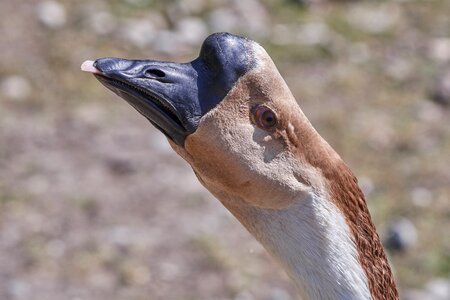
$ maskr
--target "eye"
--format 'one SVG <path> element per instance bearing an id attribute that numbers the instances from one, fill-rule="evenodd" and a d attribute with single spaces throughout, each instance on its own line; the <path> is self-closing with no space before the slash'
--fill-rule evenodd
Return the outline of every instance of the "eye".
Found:
<path id="1" fill-rule="evenodd" d="M 253 111 L 253 115 L 254 121 L 258 127 L 259 127 L 263 129 L 271 129 L 277 125 L 277 117 L 274 111 L 273 111 L 269 108 L 267 106 L 261 105 L 256 107 Z"/>

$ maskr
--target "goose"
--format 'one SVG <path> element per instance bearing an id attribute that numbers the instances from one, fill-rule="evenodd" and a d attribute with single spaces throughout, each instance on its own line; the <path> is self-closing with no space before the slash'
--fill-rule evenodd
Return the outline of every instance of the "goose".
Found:
<path id="1" fill-rule="evenodd" d="M 281 266 L 292 280 L 301 299 L 398 299 L 398 294 L 391 269 L 372 220 L 363 194 L 358 185 L 357 180 L 341 158 L 313 127 L 303 112 L 268 54 L 259 44 L 246 38 L 226 33 L 215 33 L 206 38 L 202 45 L 198 58 L 188 63 L 179 63 L 150 60 L 132 60 L 117 58 L 103 58 L 82 63 L 82 70 L 93 74 L 106 87 L 128 102 L 166 136 L 173 150 L 189 163 L 198 179 L 240 222 L 263 246 Z"/>

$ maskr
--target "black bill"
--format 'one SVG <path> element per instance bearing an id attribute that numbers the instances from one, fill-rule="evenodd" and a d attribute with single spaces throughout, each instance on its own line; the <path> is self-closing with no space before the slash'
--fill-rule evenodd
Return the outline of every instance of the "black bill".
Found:
<path id="1" fill-rule="evenodd" d="M 217 105 L 227 94 L 241 76 L 254 67 L 255 61 L 252 51 L 252 41 L 244 38 L 226 33 L 217 33 L 210 36 L 204 41 L 198 58 L 188 63 L 178 63 L 149 60 L 131 60 L 116 58 L 102 58 L 95 61 L 86 61 L 82 66 L 82 70 L 93 73 L 101 83 L 125 100 L 144 116 L 156 127 L 177 144 L 183 146 L 186 137 L 197 129 L 201 117 Z"/>

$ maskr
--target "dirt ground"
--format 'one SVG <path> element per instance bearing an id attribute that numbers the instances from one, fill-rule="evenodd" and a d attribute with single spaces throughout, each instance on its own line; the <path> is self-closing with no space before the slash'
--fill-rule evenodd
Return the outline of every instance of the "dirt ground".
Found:
<path id="1" fill-rule="evenodd" d="M 293 287 L 283 272 L 235 219 L 198 182 L 187 164 L 173 153 L 164 137 L 122 100 L 105 89 L 91 76 L 79 71 L 82 60 L 107 56 L 182 61 L 191 60 L 197 55 L 201 42 L 208 34 L 217 31 L 231 31 L 259 41 L 273 58 L 311 122 L 352 168 L 360 181 L 380 235 L 385 239 L 397 220 L 405 220 L 411 227 L 399 234 L 406 250 L 389 252 L 403 299 L 440 299 L 433 287 L 449 290 L 450 257 L 450 101 L 432 101 L 439 82 L 450 69 L 450 2 L 443 0 L 417 1 L 349 2 L 305 1 L 260 1 L 206 0 L 172 1 L 131 0 L 123 1 L 26 1 L 2 0 L 0 4 L 0 299 L 192 299 L 281 300 L 296 299 Z"/>

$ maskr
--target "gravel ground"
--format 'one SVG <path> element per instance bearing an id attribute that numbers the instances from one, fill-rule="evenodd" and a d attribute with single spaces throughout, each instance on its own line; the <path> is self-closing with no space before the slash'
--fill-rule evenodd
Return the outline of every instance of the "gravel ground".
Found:
<path id="1" fill-rule="evenodd" d="M 1 0 L 0 8 L 0 299 L 253 299 L 282 300 L 295 299 L 295 293 L 285 274 L 242 227 L 197 181 L 189 166 L 172 152 L 164 138 L 130 107 L 100 85 L 95 79 L 78 70 L 82 60 L 106 56 L 186 61 L 195 57 L 204 38 L 214 31 L 230 31 L 260 41 L 272 56 L 312 123 L 349 164 L 359 178 L 378 229 L 386 243 L 403 299 L 450 299 L 450 241 L 448 230 L 450 223 L 450 97 L 448 80 L 450 72 L 450 2 L 444 0 L 363 2 L 223 0 L 156 1 L 146 0 L 109 1 L 23 1 Z"/>

